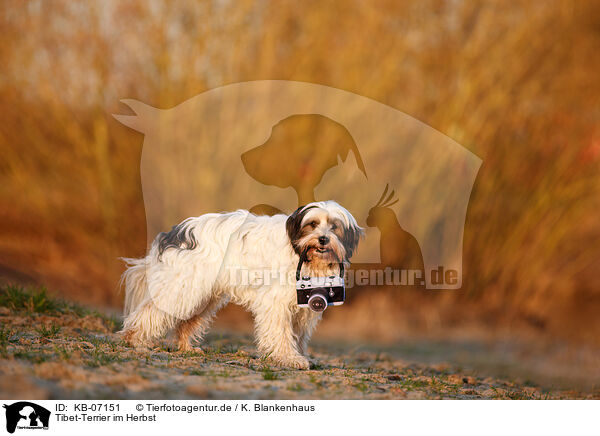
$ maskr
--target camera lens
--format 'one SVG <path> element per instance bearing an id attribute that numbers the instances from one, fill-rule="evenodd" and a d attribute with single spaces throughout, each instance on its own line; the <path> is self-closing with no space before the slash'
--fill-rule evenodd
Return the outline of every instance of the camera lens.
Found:
<path id="1" fill-rule="evenodd" d="M 325 290 L 318 289 L 313 291 L 308 301 L 308 305 L 310 309 L 316 312 L 322 312 L 327 308 L 328 304 Z"/>

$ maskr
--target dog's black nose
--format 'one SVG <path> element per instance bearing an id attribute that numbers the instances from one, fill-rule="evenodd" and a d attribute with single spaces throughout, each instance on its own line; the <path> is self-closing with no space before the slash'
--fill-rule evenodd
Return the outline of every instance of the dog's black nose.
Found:
<path id="1" fill-rule="evenodd" d="M 320 236 L 318 239 L 318 240 L 321 245 L 324 245 L 328 244 L 330 240 L 329 237 L 324 236 Z"/>

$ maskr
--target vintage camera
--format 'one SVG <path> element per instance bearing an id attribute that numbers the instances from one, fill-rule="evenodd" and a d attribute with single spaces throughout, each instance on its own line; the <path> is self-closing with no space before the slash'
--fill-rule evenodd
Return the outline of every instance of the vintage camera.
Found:
<path id="1" fill-rule="evenodd" d="M 305 277 L 298 279 L 296 285 L 298 306 L 303 307 L 307 307 L 316 312 L 322 312 L 330 305 L 334 306 L 343 304 L 345 300 L 345 292 L 344 279 L 340 276 L 318 277 Z"/>
<path id="2" fill-rule="evenodd" d="M 302 265 L 306 258 L 307 248 L 300 256 L 296 272 L 297 305 L 301 307 L 307 307 L 316 312 L 323 312 L 329 305 L 342 305 L 345 300 L 344 271 L 344 265 L 341 261 L 339 264 L 339 276 L 317 277 L 301 276 L 301 271 Z"/>

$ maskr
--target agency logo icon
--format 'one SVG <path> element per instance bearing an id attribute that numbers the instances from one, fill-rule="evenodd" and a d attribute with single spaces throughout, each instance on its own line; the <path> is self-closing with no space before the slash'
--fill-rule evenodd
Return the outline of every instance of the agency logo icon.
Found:
<path id="1" fill-rule="evenodd" d="M 16 429 L 48 429 L 51 412 L 45 408 L 34 403 L 25 401 L 21 401 L 8 405 L 4 405 L 6 417 L 6 429 L 10 434 L 14 433 Z"/>

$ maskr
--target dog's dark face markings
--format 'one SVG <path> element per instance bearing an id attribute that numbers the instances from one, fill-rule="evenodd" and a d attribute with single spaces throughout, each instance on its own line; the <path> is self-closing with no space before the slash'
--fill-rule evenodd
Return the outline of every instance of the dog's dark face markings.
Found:
<path id="1" fill-rule="evenodd" d="M 361 228 L 357 226 L 352 216 L 344 216 L 345 210 L 330 210 L 326 207 L 321 207 L 317 205 L 308 205 L 299 208 L 288 217 L 286 224 L 287 233 L 293 248 L 299 256 L 306 251 L 307 261 L 315 258 L 327 262 L 333 262 L 348 261 L 356 248 L 363 232 Z"/>
<path id="2" fill-rule="evenodd" d="M 360 238 L 364 236 L 364 232 L 360 227 L 349 226 L 343 233 L 341 237 L 342 243 L 346 249 L 346 260 L 349 260 L 352 256 L 358 245 L 360 240 Z"/>
<path id="3" fill-rule="evenodd" d="M 299 255 L 301 255 L 303 249 L 299 246 L 298 242 L 304 235 L 305 229 L 303 229 L 302 223 L 307 212 L 312 209 L 317 207 L 315 206 L 309 206 L 303 205 L 294 211 L 288 218 L 286 222 L 286 228 L 288 236 L 295 251 Z"/>

